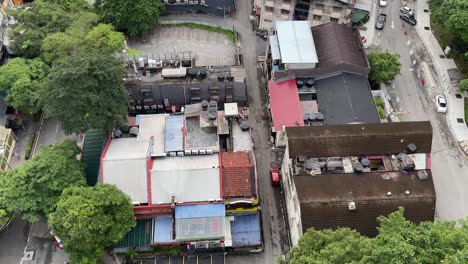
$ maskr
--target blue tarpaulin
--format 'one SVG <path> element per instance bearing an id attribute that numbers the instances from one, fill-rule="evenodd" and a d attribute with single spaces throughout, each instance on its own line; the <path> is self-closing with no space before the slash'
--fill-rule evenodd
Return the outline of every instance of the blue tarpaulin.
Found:
<path id="1" fill-rule="evenodd" d="M 182 115 L 175 115 L 171 116 L 167 116 L 165 123 L 165 152 L 167 153 L 172 152 L 183 151 L 184 144 L 183 140 L 183 136 L 184 118 Z"/>
<path id="2" fill-rule="evenodd" d="M 259 213 L 252 215 L 235 215 L 234 221 L 231 222 L 231 226 L 232 246 L 237 247 L 258 246 L 262 244 L 261 238 Z"/>
<path id="3" fill-rule="evenodd" d="M 188 205 L 176 206 L 175 211 L 175 218 L 178 219 L 193 218 L 206 217 L 225 216 L 225 205 L 223 204 L 201 204 L 199 205 Z"/>
<path id="4" fill-rule="evenodd" d="M 155 218 L 154 225 L 154 243 L 166 243 L 175 242 L 172 238 L 172 217 L 170 216 L 161 216 L 163 217 L 159 217 Z"/>

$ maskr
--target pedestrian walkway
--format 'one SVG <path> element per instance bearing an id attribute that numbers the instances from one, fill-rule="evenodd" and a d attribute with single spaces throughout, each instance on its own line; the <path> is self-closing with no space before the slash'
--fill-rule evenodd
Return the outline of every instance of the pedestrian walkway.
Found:
<path id="1" fill-rule="evenodd" d="M 363 45 L 366 49 L 370 47 L 370 46 L 374 44 L 374 40 L 376 32 L 375 27 L 375 20 L 377 16 L 377 9 L 378 11 L 377 5 L 378 1 L 373 1 L 371 13 L 370 11 L 369 16 L 369 21 L 365 23 L 365 24 L 361 27 L 366 29 L 364 30 L 359 30 L 362 39 Z"/>
<path id="2" fill-rule="evenodd" d="M 465 122 L 464 113 L 464 97 L 468 97 L 468 94 L 463 94 L 459 92 L 457 88 L 453 87 L 448 74 L 448 70 L 452 69 L 456 69 L 456 65 L 453 59 L 446 58 L 443 49 L 439 44 L 430 27 L 429 5 L 427 1 L 416 1 L 416 18 L 418 22 L 416 26 L 417 32 L 424 44 L 433 62 L 438 76 L 439 82 L 443 89 L 447 100 L 447 105 L 448 105 L 446 117 L 447 122 L 452 134 L 459 145 L 464 152 L 465 156 L 468 157 L 468 127 Z"/>

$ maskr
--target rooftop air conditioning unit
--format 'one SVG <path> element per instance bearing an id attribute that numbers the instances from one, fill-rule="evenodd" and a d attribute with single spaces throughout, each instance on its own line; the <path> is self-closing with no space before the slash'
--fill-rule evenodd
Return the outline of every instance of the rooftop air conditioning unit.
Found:
<path id="1" fill-rule="evenodd" d="M 205 152 L 207 151 L 203 149 L 201 150 L 199 150 L 200 155 L 204 155 L 208 153 Z"/>
<path id="2" fill-rule="evenodd" d="M 192 155 L 198 155 L 199 154 L 199 150 L 192 150 Z"/>
<path id="3" fill-rule="evenodd" d="M 207 149 L 206 152 L 207 155 L 209 155 L 213 154 L 213 150 L 211 149 Z"/>
<path id="4" fill-rule="evenodd" d="M 177 156 L 181 157 L 184 156 L 184 152 L 180 151 L 182 152 L 177 152 Z"/>
<path id="5" fill-rule="evenodd" d="M 356 210 L 356 206 L 355 202 L 349 202 L 348 205 L 348 209 L 351 211 L 355 211 Z"/>
<path id="6" fill-rule="evenodd" d="M 178 156 L 177 155 L 177 153 L 175 152 L 171 152 L 170 151 L 169 156 L 174 157 Z"/>
<path id="7" fill-rule="evenodd" d="M 185 150 L 185 155 L 191 155 L 191 150 Z"/>

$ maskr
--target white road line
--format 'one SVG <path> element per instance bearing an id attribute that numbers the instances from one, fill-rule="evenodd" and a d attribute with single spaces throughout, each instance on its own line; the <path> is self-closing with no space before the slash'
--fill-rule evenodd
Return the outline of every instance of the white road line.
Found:
<path id="1" fill-rule="evenodd" d="M 406 44 L 407 44 L 408 47 L 411 43 L 411 40 L 408 40 Z"/>
<path id="2" fill-rule="evenodd" d="M 378 35 L 380 38 L 381 31 L 380 32 L 379 30 Z"/>
<path id="3" fill-rule="evenodd" d="M 394 21 L 392 19 L 391 24 L 391 28 L 394 29 Z"/>

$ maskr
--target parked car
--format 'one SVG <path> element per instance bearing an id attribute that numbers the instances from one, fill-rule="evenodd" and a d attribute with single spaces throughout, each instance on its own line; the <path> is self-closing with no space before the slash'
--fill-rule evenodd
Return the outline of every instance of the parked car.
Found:
<path id="1" fill-rule="evenodd" d="M 375 28 L 379 30 L 382 30 L 384 27 L 386 19 L 386 14 L 379 14 L 379 15 L 376 21 Z"/>
<path id="2" fill-rule="evenodd" d="M 271 168 L 270 170 L 271 182 L 272 186 L 279 186 L 280 184 L 280 176 L 279 169 L 277 168 Z"/>
<path id="3" fill-rule="evenodd" d="M 379 3 L 380 7 L 386 7 L 387 5 L 387 0 L 380 0 Z"/>
<path id="4" fill-rule="evenodd" d="M 416 25 L 417 22 L 415 18 L 414 17 L 414 16 L 407 14 L 401 13 L 400 15 L 400 19 L 408 23 L 413 26 Z"/>
<path id="5" fill-rule="evenodd" d="M 404 6 L 400 8 L 400 13 L 403 14 L 408 14 L 410 16 L 414 16 L 414 14 L 412 10 L 412 9 L 407 6 Z"/>
<path id="6" fill-rule="evenodd" d="M 63 249 L 63 244 L 61 242 L 60 238 L 59 238 L 52 233 L 54 232 L 50 232 L 50 234 L 52 238 L 53 239 L 55 244 L 58 248 Z"/>
<path id="7" fill-rule="evenodd" d="M 437 95 L 436 98 L 436 102 L 437 112 L 442 113 L 446 113 L 447 111 L 447 103 L 446 98 L 442 95 Z"/>

